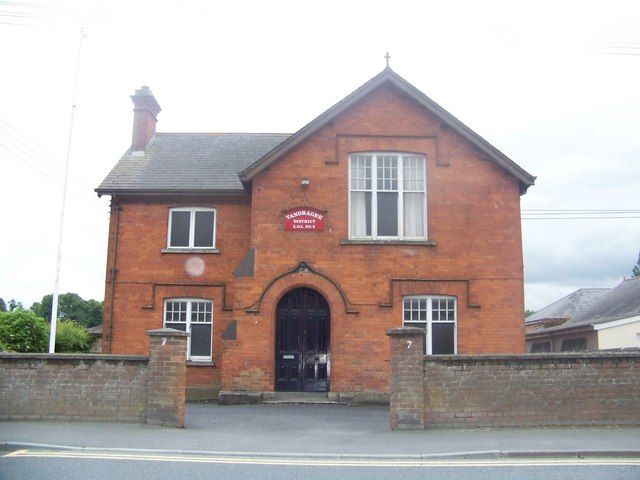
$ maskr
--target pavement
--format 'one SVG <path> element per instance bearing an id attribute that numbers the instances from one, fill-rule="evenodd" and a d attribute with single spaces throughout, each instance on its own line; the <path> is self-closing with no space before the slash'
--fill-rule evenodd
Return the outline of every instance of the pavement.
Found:
<path id="1" fill-rule="evenodd" d="M 186 409 L 186 427 L 182 429 L 123 423 L 31 421 L 0 421 L 0 450 L 14 450 L 26 448 L 118 450 L 175 453 L 201 453 L 260 456 L 411 458 L 486 458 L 536 456 L 627 456 L 640 457 L 640 428 L 627 427 L 607 428 L 516 428 L 494 429 L 429 429 L 421 431 L 389 431 L 388 406 L 361 406 L 289 404 L 223 406 L 207 403 L 189 403 Z"/>

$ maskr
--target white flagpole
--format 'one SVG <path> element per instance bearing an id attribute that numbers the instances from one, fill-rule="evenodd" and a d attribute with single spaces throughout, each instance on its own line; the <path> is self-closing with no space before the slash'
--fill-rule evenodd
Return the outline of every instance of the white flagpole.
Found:
<path id="1" fill-rule="evenodd" d="M 72 138 L 75 114 L 77 90 L 83 39 L 85 38 L 84 29 L 81 27 L 76 67 L 72 99 L 71 114 L 66 157 L 65 171 L 61 207 L 58 237 L 56 267 L 54 287 L 52 302 L 49 345 L 49 353 L 55 353 L 55 344 L 57 321 L 60 270 L 64 219 L 68 181 L 68 177 L 69 163 L 71 154 Z"/>

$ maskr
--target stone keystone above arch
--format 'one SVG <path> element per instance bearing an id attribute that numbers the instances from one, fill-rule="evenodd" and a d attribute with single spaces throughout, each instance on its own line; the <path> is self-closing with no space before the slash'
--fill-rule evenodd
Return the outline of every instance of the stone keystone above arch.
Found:
<path id="1" fill-rule="evenodd" d="M 300 260 L 296 266 L 291 269 L 279 274 L 274 277 L 266 284 L 259 297 L 252 305 L 244 310 L 248 313 L 260 313 L 261 305 L 267 294 L 273 288 L 277 286 L 281 286 L 281 288 L 274 289 L 278 292 L 288 289 L 289 286 L 308 286 L 319 290 L 324 293 L 332 300 L 339 299 L 343 304 L 345 313 L 350 314 L 359 314 L 358 310 L 354 309 L 346 294 L 337 281 L 324 273 L 312 267 L 308 261 Z"/>

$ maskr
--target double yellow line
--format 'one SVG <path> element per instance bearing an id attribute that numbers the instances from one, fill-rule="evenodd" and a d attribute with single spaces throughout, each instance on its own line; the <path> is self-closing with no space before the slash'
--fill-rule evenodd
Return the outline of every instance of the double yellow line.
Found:
<path id="1" fill-rule="evenodd" d="M 475 459 L 467 460 L 463 459 L 443 460 L 413 459 L 387 459 L 318 458 L 274 457 L 250 456 L 234 456 L 174 454 L 157 454 L 77 451 L 51 451 L 22 449 L 5 454 L 2 458 L 54 458 L 162 462 L 193 463 L 238 464 L 293 466 L 363 467 L 521 467 L 544 466 L 640 466 L 640 458 L 538 458 Z"/>

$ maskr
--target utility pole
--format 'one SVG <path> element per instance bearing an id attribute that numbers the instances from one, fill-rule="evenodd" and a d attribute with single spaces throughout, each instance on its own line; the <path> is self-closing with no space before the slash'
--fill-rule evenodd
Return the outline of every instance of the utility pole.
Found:
<path id="1" fill-rule="evenodd" d="M 64 219 L 68 181 L 69 164 L 71 153 L 73 129 L 75 116 L 77 91 L 83 40 L 86 36 L 83 28 L 81 28 L 76 65 L 72 98 L 71 112 L 67 148 L 64 179 L 58 236 L 56 267 L 50 326 L 49 353 L 55 353 L 55 344 L 57 321 L 60 270 Z"/>

